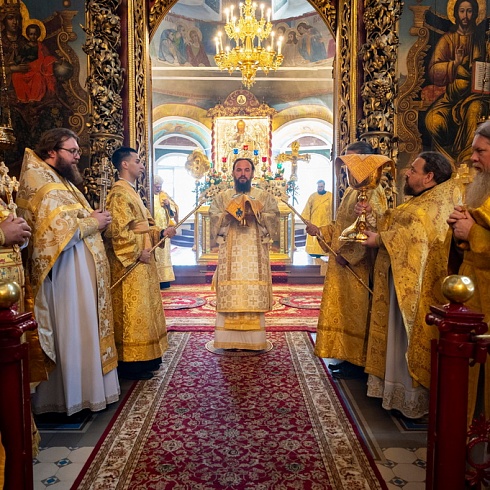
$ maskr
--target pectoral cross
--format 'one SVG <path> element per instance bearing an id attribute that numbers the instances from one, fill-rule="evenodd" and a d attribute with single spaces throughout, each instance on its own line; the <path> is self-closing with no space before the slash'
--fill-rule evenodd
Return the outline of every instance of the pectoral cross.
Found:
<path id="1" fill-rule="evenodd" d="M 19 183 L 15 177 L 11 178 L 8 174 L 9 170 L 4 162 L 0 162 L 0 194 L 5 195 L 6 199 L 5 200 L 7 207 L 12 213 L 16 217 L 16 209 L 17 207 L 13 199 L 13 193 L 17 191 L 19 187 Z"/>
<path id="2" fill-rule="evenodd" d="M 468 184 L 472 182 L 473 178 L 471 171 L 467 164 L 461 163 L 457 170 L 457 174 L 456 178 L 460 181 L 462 185 L 461 189 L 462 193 L 461 200 L 461 205 L 465 208 L 466 195 L 466 191 Z"/>
<path id="3" fill-rule="evenodd" d="M 312 156 L 309 154 L 299 154 L 300 145 L 298 141 L 294 141 L 291 145 L 291 154 L 281 153 L 275 157 L 276 163 L 291 162 L 291 172 L 290 181 L 297 181 L 297 166 L 299 161 L 303 161 L 308 162 Z"/>

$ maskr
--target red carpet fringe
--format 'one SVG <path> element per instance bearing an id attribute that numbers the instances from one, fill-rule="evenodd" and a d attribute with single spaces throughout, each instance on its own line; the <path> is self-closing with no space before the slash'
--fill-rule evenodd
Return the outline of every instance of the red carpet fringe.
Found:
<path id="1" fill-rule="evenodd" d="M 383 489 L 387 488 L 344 411 L 319 359 L 313 355 L 311 339 L 306 332 L 275 333 L 267 335 L 274 347 L 269 353 L 250 357 L 219 356 L 206 351 L 205 345 L 213 336 L 206 333 L 173 333 L 169 334 L 170 346 L 164 357 L 164 363 L 156 377 L 149 381 L 138 382 L 96 453 L 83 470 L 73 489 L 182 489 L 195 490 L 230 489 L 315 489 L 322 490 Z"/>
<path id="2" fill-rule="evenodd" d="M 167 327 L 168 331 L 210 332 L 214 330 L 216 313 L 215 308 L 215 294 L 208 285 L 201 284 L 199 285 L 178 285 L 162 291 L 162 301 L 164 305 Z M 273 311 L 266 313 L 266 330 L 270 332 L 277 331 L 302 331 L 315 332 L 318 320 L 320 299 L 323 285 L 313 285 L 273 286 L 274 302 Z M 317 304 L 317 309 L 313 306 Z"/>

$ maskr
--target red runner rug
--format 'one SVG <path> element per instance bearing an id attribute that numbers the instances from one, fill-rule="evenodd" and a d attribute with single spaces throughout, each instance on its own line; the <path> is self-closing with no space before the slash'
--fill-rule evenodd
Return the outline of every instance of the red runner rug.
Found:
<path id="1" fill-rule="evenodd" d="M 169 335 L 170 347 L 164 356 L 164 362 L 156 377 L 151 380 L 137 383 L 108 432 L 93 453 L 72 489 L 198 489 L 202 490 L 223 489 L 235 490 L 256 489 L 319 489 L 323 490 L 382 489 L 387 488 L 345 411 L 319 359 L 314 356 L 312 342 L 306 332 L 269 333 L 273 348 L 267 353 L 251 357 L 219 356 L 206 350 L 205 345 L 213 336 L 208 333 L 173 333 Z"/>
<path id="2" fill-rule="evenodd" d="M 197 285 L 176 285 L 162 291 L 162 301 L 164 305 L 167 327 L 168 331 L 210 332 L 214 330 L 216 314 L 215 306 L 216 302 L 215 294 L 207 283 Z M 274 304 L 271 312 L 266 313 L 266 330 L 270 332 L 277 331 L 304 331 L 315 332 L 317 326 L 319 311 L 319 299 L 324 286 L 315 284 L 309 285 L 273 285 Z M 304 304 L 309 304 L 309 308 L 299 308 L 300 300 L 293 305 L 291 300 L 295 297 L 299 297 Z M 188 307 L 182 306 L 186 304 L 191 305 Z M 318 308 L 313 307 L 316 302 Z M 292 304 L 287 304 L 289 300 Z"/>

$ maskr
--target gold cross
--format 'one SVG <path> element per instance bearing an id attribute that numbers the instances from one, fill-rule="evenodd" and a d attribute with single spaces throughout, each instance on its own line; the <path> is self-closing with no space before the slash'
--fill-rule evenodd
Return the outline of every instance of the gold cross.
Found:
<path id="1" fill-rule="evenodd" d="M 291 174 L 290 181 L 297 181 L 297 165 L 299 161 L 303 161 L 308 162 L 312 156 L 309 154 L 305 154 L 299 155 L 299 151 L 300 145 L 298 141 L 294 141 L 291 145 L 291 154 L 281 153 L 275 157 L 276 163 L 281 163 L 289 161 L 291 162 Z"/>

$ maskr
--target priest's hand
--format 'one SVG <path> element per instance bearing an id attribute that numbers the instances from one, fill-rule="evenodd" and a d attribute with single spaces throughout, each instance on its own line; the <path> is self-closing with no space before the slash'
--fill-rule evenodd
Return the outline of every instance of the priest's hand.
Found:
<path id="1" fill-rule="evenodd" d="M 12 214 L 9 214 L 7 218 L 0 223 L 0 229 L 2 230 L 4 237 L 4 241 L 3 245 L 9 246 L 14 245 L 23 245 L 26 241 L 31 235 L 31 228 L 24 219 L 19 217 L 15 218 Z"/>
<path id="2" fill-rule="evenodd" d="M 306 226 L 306 231 L 309 235 L 313 236 L 317 236 L 320 234 L 320 230 L 317 226 L 310 222 L 308 222 L 308 224 Z"/>
<path id="3" fill-rule="evenodd" d="M 447 222 L 453 230 L 453 236 L 459 240 L 467 241 L 469 236 L 470 230 L 475 223 L 475 222 L 470 213 L 460 206 L 456 206 L 453 211 L 448 218 Z"/>
<path id="4" fill-rule="evenodd" d="M 379 243 L 378 238 L 379 237 L 378 233 L 377 233 L 367 230 L 364 231 L 368 238 L 361 244 L 364 246 L 372 248 L 377 248 L 379 247 Z"/>
<path id="5" fill-rule="evenodd" d="M 174 226 L 170 226 L 166 228 L 163 233 L 163 236 L 170 238 L 174 237 L 176 234 L 176 229 Z"/>
<path id="6" fill-rule="evenodd" d="M 370 204 L 366 201 L 360 201 L 355 204 L 354 210 L 357 216 L 360 216 L 364 210 L 366 214 L 368 214 L 372 213 L 372 208 Z"/>
<path id="7" fill-rule="evenodd" d="M 147 249 L 142 250 L 142 251 L 138 259 L 138 261 L 148 264 L 150 262 L 151 252 L 151 248 Z"/>
<path id="8" fill-rule="evenodd" d="M 98 221 L 98 230 L 101 231 L 105 229 L 112 222 L 112 218 L 110 213 L 107 211 L 96 210 L 92 212 L 90 216 L 94 218 Z"/>

